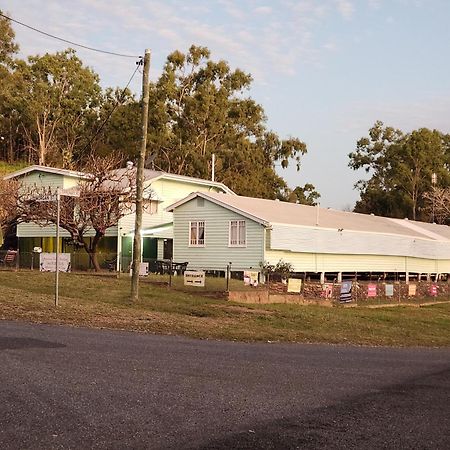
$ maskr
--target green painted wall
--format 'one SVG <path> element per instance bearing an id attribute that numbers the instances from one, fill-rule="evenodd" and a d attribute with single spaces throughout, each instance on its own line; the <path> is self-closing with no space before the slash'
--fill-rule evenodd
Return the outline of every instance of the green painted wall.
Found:
<path id="1" fill-rule="evenodd" d="M 263 260 L 264 230 L 263 226 L 240 215 L 206 200 L 202 202 L 204 206 L 198 206 L 196 198 L 176 208 L 174 212 L 174 260 L 178 262 L 189 261 L 189 269 L 225 270 L 228 263 L 232 262 L 232 270 L 243 270 L 251 268 L 259 269 L 259 265 Z M 229 220 L 246 220 L 247 247 L 229 247 Z M 189 247 L 189 222 L 195 220 L 205 220 L 205 247 Z"/>

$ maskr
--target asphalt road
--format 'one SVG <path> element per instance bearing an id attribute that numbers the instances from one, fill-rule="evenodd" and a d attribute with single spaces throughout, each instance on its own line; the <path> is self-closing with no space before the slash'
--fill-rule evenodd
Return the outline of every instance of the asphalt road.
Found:
<path id="1" fill-rule="evenodd" d="M 259 344 L 193 340 L 184 338 L 0 321 L 0 449 L 83 449 L 87 448 L 214 449 L 382 449 L 450 449 L 450 349 L 403 349 L 263 343 Z"/>

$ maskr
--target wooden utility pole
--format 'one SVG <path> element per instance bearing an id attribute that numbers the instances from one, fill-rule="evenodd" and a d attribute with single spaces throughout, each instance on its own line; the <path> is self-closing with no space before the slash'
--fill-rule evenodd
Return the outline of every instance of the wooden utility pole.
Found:
<path id="1" fill-rule="evenodd" d="M 146 48 L 144 57 L 143 78 L 142 89 L 143 93 L 142 102 L 142 130 L 141 145 L 136 172 L 136 189 L 135 212 L 135 223 L 133 249 L 132 274 L 131 285 L 131 301 L 134 302 L 138 300 L 139 288 L 139 276 L 141 257 L 141 232 L 142 226 L 143 204 L 144 176 L 144 168 L 146 153 L 148 120 L 149 98 L 149 80 L 150 58 L 150 50 Z"/>

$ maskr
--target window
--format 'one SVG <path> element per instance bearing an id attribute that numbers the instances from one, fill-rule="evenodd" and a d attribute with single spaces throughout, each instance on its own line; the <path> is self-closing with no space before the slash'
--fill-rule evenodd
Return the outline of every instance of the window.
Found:
<path id="1" fill-rule="evenodd" d="M 236 247 L 246 247 L 246 220 L 231 220 L 229 226 L 229 246 Z"/>
<path id="2" fill-rule="evenodd" d="M 205 222 L 203 221 L 191 221 L 190 224 L 189 241 L 189 245 L 192 246 L 204 246 L 205 244 Z"/>

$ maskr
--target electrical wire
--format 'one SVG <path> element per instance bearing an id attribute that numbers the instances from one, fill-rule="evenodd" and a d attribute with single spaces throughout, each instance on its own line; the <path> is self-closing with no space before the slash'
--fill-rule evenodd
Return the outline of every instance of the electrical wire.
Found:
<path id="1" fill-rule="evenodd" d="M 95 48 L 74 42 L 54 35 L 38 29 L 22 22 L 7 16 L 0 12 L 0 16 L 11 21 L 34 31 L 51 38 L 73 45 L 82 48 L 92 51 L 120 57 L 129 58 L 139 58 L 142 56 L 124 54 L 113 52 Z"/>
<path id="2" fill-rule="evenodd" d="M 104 127 L 109 120 L 116 109 L 122 104 L 124 97 L 126 91 L 134 77 L 137 72 L 138 72 L 139 68 L 143 63 L 142 56 L 140 61 L 136 62 L 136 67 L 127 84 L 123 90 L 118 100 L 108 115 L 104 120 L 100 126 L 92 137 L 83 149 L 81 150 L 79 155 L 82 156 L 85 152 L 87 148 L 91 146 L 92 143 Z"/>

